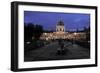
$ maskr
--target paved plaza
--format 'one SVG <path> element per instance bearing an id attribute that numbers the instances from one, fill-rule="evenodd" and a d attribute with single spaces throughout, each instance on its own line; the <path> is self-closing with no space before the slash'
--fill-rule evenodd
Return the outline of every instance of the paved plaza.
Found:
<path id="1" fill-rule="evenodd" d="M 35 61 L 50 60 L 63 60 L 67 59 L 65 60 L 69 59 L 67 60 L 76 59 L 86 59 L 90 58 L 90 52 L 89 48 L 85 48 L 81 46 L 79 46 L 79 45 L 74 43 L 73 45 L 72 43 L 67 41 L 65 42 L 64 43 L 65 48 L 64 46 L 65 51 L 64 49 L 65 53 L 64 55 L 59 55 L 57 54 L 57 50 L 60 48 L 57 41 L 53 41 L 55 42 L 51 42 L 50 44 L 46 45 L 45 46 L 34 50 L 28 51 L 24 58 L 24 61 L 27 61 L 25 62 L 30 61 Z"/>

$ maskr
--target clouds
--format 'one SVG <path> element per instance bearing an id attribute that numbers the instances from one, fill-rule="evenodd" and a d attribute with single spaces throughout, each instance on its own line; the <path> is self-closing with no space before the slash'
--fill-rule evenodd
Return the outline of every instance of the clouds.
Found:
<path id="1" fill-rule="evenodd" d="M 55 30 L 55 27 L 58 21 L 61 20 L 64 22 L 65 28 L 67 30 L 72 30 L 81 29 L 85 27 L 90 26 L 90 15 L 89 14 L 85 14 L 73 13 L 65 13 L 51 12 L 42 12 L 28 11 L 24 11 L 24 22 L 27 23 L 31 23 L 29 22 L 36 24 L 42 25 L 45 30 Z"/>

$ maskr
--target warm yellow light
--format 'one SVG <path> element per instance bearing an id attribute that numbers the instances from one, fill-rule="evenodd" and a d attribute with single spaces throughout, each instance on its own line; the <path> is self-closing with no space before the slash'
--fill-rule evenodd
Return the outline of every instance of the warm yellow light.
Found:
<path id="1" fill-rule="evenodd" d="M 75 31 L 74 35 L 78 34 L 76 33 Z"/>

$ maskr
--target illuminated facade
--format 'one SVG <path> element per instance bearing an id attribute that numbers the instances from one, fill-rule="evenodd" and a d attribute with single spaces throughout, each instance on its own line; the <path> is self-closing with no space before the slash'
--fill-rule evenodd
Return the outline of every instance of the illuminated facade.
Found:
<path id="1" fill-rule="evenodd" d="M 74 33 L 65 32 L 65 29 L 63 21 L 59 21 L 57 25 L 56 26 L 56 32 L 44 33 L 41 35 L 40 39 L 43 40 L 50 40 L 63 39 L 72 39 L 77 40 L 82 39 L 86 39 L 86 33 L 82 32 L 84 33 L 80 32 L 82 33 L 78 33 L 74 32 Z"/>
<path id="2" fill-rule="evenodd" d="M 61 21 L 60 20 L 56 26 L 56 32 L 60 33 L 64 33 L 65 31 L 64 23 Z"/>

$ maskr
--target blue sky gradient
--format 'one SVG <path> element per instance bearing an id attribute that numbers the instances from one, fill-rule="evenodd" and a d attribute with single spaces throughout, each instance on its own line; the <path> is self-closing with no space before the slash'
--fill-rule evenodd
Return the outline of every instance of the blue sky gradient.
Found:
<path id="1" fill-rule="evenodd" d="M 86 27 L 88 28 L 90 25 L 90 14 L 76 13 L 66 13 L 52 12 L 44 12 L 30 11 L 24 11 L 24 23 L 32 23 L 36 25 L 36 24 L 41 25 L 42 25 L 45 30 L 51 30 L 55 31 L 56 27 L 56 25 L 58 22 L 58 21 L 62 20 L 64 22 L 65 30 L 68 31 L 76 31 L 78 29 L 79 30 L 83 30 L 85 26 Z"/>

